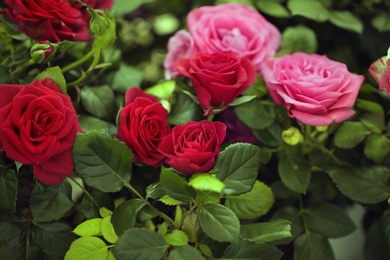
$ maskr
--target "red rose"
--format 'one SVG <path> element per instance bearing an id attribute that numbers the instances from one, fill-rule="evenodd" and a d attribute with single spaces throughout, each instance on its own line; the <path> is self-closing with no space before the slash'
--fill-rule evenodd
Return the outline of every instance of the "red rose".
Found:
<path id="1" fill-rule="evenodd" d="M 200 106 L 205 112 L 205 116 L 215 113 L 214 109 L 223 109 L 230 103 L 254 82 L 256 75 L 255 68 L 247 58 L 241 58 L 231 53 L 217 53 L 211 54 L 200 53 L 190 58 L 179 58 L 175 64 L 176 70 L 183 76 L 190 78 L 199 101 Z"/>
<path id="2" fill-rule="evenodd" d="M 158 150 L 167 157 L 166 162 L 176 170 L 184 174 L 189 175 L 196 173 L 202 173 L 210 171 L 213 167 L 219 153 L 220 146 L 225 137 L 226 131 L 226 126 L 220 122 L 210 122 L 206 120 L 203 120 L 199 122 L 189 122 L 183 125 L 176 126 L 172 129 L 172 133 L 163 138 Z"/>
<path id="3" fill-rule="evenodd" d="M 76 113 L 74 109 L 70 98 L 66 95 L 60 92 L 58 86 L 53 83 L 51 79 L 45 79 L 41 81 L 35 81 L 28 85 L 10 85 L 0 84 L 0 146 L 3 146 L 6 156 L 24 164 L 32 164 L 35 177 L 42 182 L 49 185 L 54 185 L 58 184 L 67 176 L 72 174 L 73 169 L 72 152 L 72 148 L 77 132 L 81 132 Z"/>
<path id="4" fill-rule="evenodd" d="M 157 149 L 163 137 L 170 133 L 170 129 L 167 121 L 168 113 L 166 109 L 160 104 L 156 98 L 135 87 L 131 87 L 127 92 L 125 98 L 126 105 L 120 112 L 120 122 L 117 137 L 122 141 L 134 152 L 135 162 L 141 162 L 156 167 L 161 166 L 164 162 L 165 156 L 158 151 Z"/>
<path id="5" fill-rule="evenodd" d="M 18 26 L 20 30 L 32 38 L 39 40 L 47 40 L 53 42 L 59 42 L 63 40 L 78 41 L 89 41 L 91 37 L 88 32 L 88 23 L 83 18 L 81 11 L 73 7 L 66 0 L 36 0 L 32 1 L 16 0 L 4 0 L 4 3 L 9 7 L 4 9 L 5 14 Z"/>

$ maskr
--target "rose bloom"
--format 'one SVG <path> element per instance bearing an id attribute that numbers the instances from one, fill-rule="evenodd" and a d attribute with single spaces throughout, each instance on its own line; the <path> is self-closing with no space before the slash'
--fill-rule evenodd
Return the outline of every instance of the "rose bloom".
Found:
<path id="1" fill-rule="evenodd" d="M 220 122 L 210 122 L 206 120 L 201 120 L 203 121 L 195 122 L 191 121 L 183 125 L 177 125 L 172 129 L 172 133 L 164 137 L 159 147 L 159 151 L 166 156 L 166 163 L 168 164 L 176 170 L 184 174 L 189 175 L 196 173 L 203 173 L 208 172 L 212 169 L 219 154 L 220 146 L 224 139 L 226 130 L 226 126 Z"/>
<path id="2" fill-rule="evenodd" d="M 241 58 L 231 53 L 215 53 L 213 54 L 199 53 L 197 55 L 189 58 L 182 58 L 177 61 L 175 65 L 176 70 L 183 76 L 190 78 L 201 107 L 205 112 L 205 116 L 215 113 L 214 109 L 223 109 L 253 83 L 256 77 L 256 72 L 253 66 L 249 60 L 245 58 Z"/>
<path id="3" fill-rule="evenodd" d="M 131 149 L 134 154 L 136 164 L 141 162 L 156 167 L 161 166 L 164 162 L 165 156 L 159 152 L 157 148 L 164 137 L 171 132 L 167 121 L 168 113 L 166 109 L 160 104 L 156 98 L 135 87 L 131 87 L 126 93 L 125 99 L 126 105 L 120 112 L 120 122 L 117 135 L 118 139 L 126 143 L 127 146 Z"/>
<path id="4" fill-rule="evenodd" d="M 16 0 L 4 0 L 4 4 L 8 7 L 2 10 L 19 28 L 19 29 L 30 37 L 37 40 L 47 40 L 53 42 L 59 42 L 64 40 L 75 41 L 89 41 L 91 37 L 88 32 L 88 23 L 83 18 L 81 11 L 73 7 L 66 0 L 36 0 L 32 1 Z"/>
<path id="5" fill-rule="evenodd" d="M 205 6 L 192 10 L 187 17 L 187 25 L 197 47 L 200 51 L 209 53 L 222 52 L 233 52 L 239 56 L 248 58 L 254 65 L 257 71 L 260 72 L 260 65 L 266 58 L 274 56 L 275 52 L 279 47 L 281 39 L 281 35 L 277 28 L 266 20 L 258 11 L 246 5 L 234 3 L 228 3 L 215 6 Z"/>
<path id="6" fill-rule="evenodd" d="M 59 184 L 65 177 L 72 174 L 73 169 L 72 148 L 77 132 L 81 132 L 76 113 L 74 109 L 70 98 L 61 92 L 57 85 L 50 79 L 45 79 L 41 81 L 35 81 L 28 85 L 14 85 L 0 84 L 0 147 L 3 146 L 6 156 L 16 161 L 26 164 L 32 164 L 35 177 L 44 184 L 51 185 Z"/>
<path id="7" fill-rule="evenodd" d="M 305 124 L 315 126 L 325 126 L 335 123 L 341 122 L 351 117 L 355 113 L 351 108 L 354 104 L 358 94 L 360 87 L 364 80 L 363 76 L 350 73 L 345 64 L 331 60 L 325 56 L 313 54 L 297 53 L 279 58 L 273 58 L 269 60 L 262 65 L 263 77 L 269 92 L 275 102 L 286 107 L 288 111 L 289 116 L 296 119 Z"/>
<path id="8" fill-rule="evenodd" d="M 191 35 L 187 31 L 183 30 L 179 30 L 169 39 L 168 44 L 168 52 L 164 60 L 165 76 L 166 79 L 171 79 L 179 75 L 175 68 L 175 62 L 180 58 L 185 58 L 193 56 L 197 53 L 197 49 L 195 45 Z"/>
<path id="9" fill-rule="evenodd" d="M 380 58 L 370 65 L 369 70 L 370 73 L 377 82 L 378 82 L 380 91 L 381 90 L 385 90 L 386 91 L 388 96 L 390 97 L 390 59 L 389 59 L 385 56 L 381 58 Z M 390 54 L 390 50 L 389 48 L 389 52 Z"/>

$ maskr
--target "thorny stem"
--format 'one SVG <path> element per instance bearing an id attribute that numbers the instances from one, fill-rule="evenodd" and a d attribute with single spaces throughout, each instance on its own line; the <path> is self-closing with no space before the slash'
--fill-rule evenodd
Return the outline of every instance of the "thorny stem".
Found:
<path id="1" fill-rule="evenodd" d="M 93 198 L 91 194 L 82 186 L 84 185 L 82 185 L 72 176 L 68 176 L 68 178 L 74 182 L 77 186 L 81 188 L 88 198 L 94 203 L 97 208 L 101 207 L 100 206 Z"/>

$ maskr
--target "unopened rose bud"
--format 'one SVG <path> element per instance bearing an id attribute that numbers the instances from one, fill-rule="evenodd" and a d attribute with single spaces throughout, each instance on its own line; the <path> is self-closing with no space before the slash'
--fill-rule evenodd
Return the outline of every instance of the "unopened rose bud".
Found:
<path id="1" fill-rule="evenodd" d="M 90 30 L 92 31 L 95 36 L 95 42 L 103 49 L 107 48 L 113 44 L 116 39 L 116 25 L 114 17 L 110 17 L 108 11 L 102 12 L 103 11 L 98 11 L 89 7 L 87 9 L 91 16 L 90 26 Z"/>
<path id="2" fill-rule="evenodd" d="M 290 127 L 290 128 L 282 132 L 282 138 L 285 143 L 291 145 L 296 145 L 303 140 L 303 137 L 299 130 L 300 129 L 298 129 L 294 127 Z"/>
<path id="3" fill-rule="evenodd" d="M 38 43 L 34 44 L 30 50 L 30 54 L 32 59 L 37 63 L 46 63 L 50 61 L 54 56 L 57 50 L 58 44 L 49 42 L 50 41 L 39 41 Z"/>

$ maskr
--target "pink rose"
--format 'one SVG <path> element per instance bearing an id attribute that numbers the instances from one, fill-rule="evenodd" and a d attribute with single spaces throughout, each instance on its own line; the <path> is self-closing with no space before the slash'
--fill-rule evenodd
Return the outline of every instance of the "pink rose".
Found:
<path id="1" fill-rule="evenodd" d="M 214 6 L 205 6 L 192 10 L 187 17 L 187 25 L 196 45 L 200 51 L 209 53 L 222 52 L 233 52 L 239 56 L 248 58 L 254 65 L 257 71 L 260 72 L 260 65 L 266 58 L 274 56 L 275 52 L 279 47 L 281 39 L 281 35 L 277 28 L 266 20 L 258 11 L 242 4 L 230 3 Z"/>
<path id="2" fill-rule="evenodd" d="M 179 30 L 169 39 L 168 44 L 168 52 L 165 58 L 164 62 L 165 74 L 165 78 L 169 80 L 179 75 L 175 68 L 175 62 L 180 58 L 185 58 L 190 57 L 196 54 L 197 50 L 191 35 L 187 31 L 183 30 Z"/>
<path id="3" fill-rule="evenodd" d="M 351 108 L 354 104 L 358 94 L 361 85 L 364 80 L 363 76 L 353 74 L 349 72 L 345 64 L 328 59 L 327 57 L 314 54 L 295 53 L 278 58 L 273 58 L 266 61 L 262 66 L 263 76 L 268 90 L 273 99 L 276 103 L 286 107 L 290 117 L 295 118 L 305 124 L 315 126 L 324 126 L 343 121 L 351 117 L 355 113 Z"/>
<path id="4" fill-rule="evenodd" d="M 379 88 L 380 90 L 384 90 L 386 91 L 388 96 L 390 97 L 390 60 L 388 57 L 384 56 L 384 57 L 380 58 L 370 65 L 369 70 L 370 73 L 378 83 L 379 84 Z"/>
<path id="5" fill-rule="evenodd" d="M 176 126 L 172 129 L 172 133 L 164 137 L 159 147 L 159 151 L 166 156 L 166 163 L 173 167 L 176 170 L 184 174 L 189 175 L 196 173 L 204 173 L 209 171 L 212 169 L 219 154 L 220 146 L 224 139 L 226 132 L 226 126 L 220 122 L 210 122 L 206 120 L 196 122 L 191 121 L 183 125 Z"/>
<path id="6" fill-rule="evenodd" d="M 170 133 L 170 130 L 167 119 L 168 113 L 166 109 L 160 104 L 156 98 L 135 87 L 131 87 L 126 93 L 125 99 L 126 103 L 125 107 L 120 112 L 120 122 L 117 135 L 118 139 L 126 143 L 127 146 L 131 149 L 134 154 L 134 159 L 137 163 L 141 162 L 156 167 L 162 166 L 166 157 L 158 151 L 157 148 L 163 137 Z"/>

